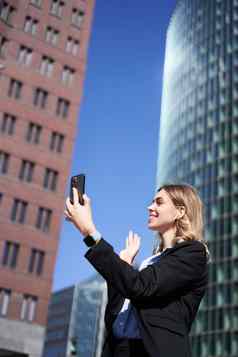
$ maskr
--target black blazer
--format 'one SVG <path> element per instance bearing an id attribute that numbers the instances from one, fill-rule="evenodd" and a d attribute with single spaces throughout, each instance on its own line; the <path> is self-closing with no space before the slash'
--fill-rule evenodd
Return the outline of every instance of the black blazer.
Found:
<path id="1" fill-rule="evenodd" d="M 167 248 L 161 256 L 159 262 L 149 266 L 139 272 L 124 261 L 113 251 L 113 247 L 102 238 L 99 243 L 85 253 L 85 257 L 106 280 L 108 287 L 108 302 L 105 314 L 105 323 L 107 331 L 107 337 L 105 342 L 102 357 L 112 357 L 115 340 L 112 330 L 112 325 L 123 304 L 125 298 L 129 298 L 136 309 L 139 316 L 140 331 L 145 348 L 150 357 L 191 357 L 189 338 L 189 333 L 200 303 L 205 293 L 208 282 L 208 260 L 204 245 L 198 241 L 184 241 L 171 248 Z"/>

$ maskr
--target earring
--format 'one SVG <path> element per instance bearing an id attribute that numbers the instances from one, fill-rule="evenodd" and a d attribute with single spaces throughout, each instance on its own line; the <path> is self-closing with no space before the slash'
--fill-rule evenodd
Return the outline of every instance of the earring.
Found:
<path id="1" fill-rule="evenodd" d="M 179 232 L 179 221 L 176 217 L 175 221 L 176 231 L 176 236 Z"/>

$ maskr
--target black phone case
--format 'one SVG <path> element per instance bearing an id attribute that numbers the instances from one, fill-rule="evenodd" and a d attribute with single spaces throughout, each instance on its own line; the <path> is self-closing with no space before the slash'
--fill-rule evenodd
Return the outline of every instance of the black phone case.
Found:
<path id="1" fill-rule="evenodd" d="M 75 187 L 77 190 L 79 194 L 79 202 L 82 206 L 84 203 L 83 197 L 82 197 L 85 192 L 85 175 L 83 174 L 79 174 L 81 175 L 76 175 L 71 177 L 70 194 L 70 200 L 73 205 L 74 200 L 73 199 L 73 189 L 71 188 Z"/>

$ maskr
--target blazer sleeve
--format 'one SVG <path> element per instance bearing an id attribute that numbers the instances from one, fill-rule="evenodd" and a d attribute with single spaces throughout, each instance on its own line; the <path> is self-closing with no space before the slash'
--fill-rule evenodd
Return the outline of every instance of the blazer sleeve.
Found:
<path id="1" fill-rule="evenodd" d="M 130 265 L 125 262 L 114 252 L 113 247 L 102 238 L 98 244 L 86 252 L 85 257 L 105 279 L 109 285 L 111 284 L 122 296 L 139 302 L 158 297 L 166 297 L 176 294 L 179 290 L 189 288 L 193 284 L 200 281 L 205 272 L 207 261 L 205 249 L 202 243 L 195 241 L 184 245 L 172 251 L 168 254 L 161 257 L 159 262 L 149 266 L 140 271 L 136 270 Z"/>
<path id="2" fill-rule="evenodd" d="M 111 329 L 112 325 L 124 302 L 124 297 L 116 290 L 112 284 L 107 284 L 107 298 L 108 296 L 104 319 L 107 329 Z"/>
<path id="3" fill-rule="evenodd" d="M 119 312 L 123 304 L 124 300 L 124 298 L 116 288 L 111 284 L 107 282 L 107 306 L 108 310 L 113 313 Z"/>

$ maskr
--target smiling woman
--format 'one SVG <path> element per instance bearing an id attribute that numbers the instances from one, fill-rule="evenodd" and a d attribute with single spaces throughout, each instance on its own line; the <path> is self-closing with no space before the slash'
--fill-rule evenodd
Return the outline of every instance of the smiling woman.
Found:
<path id="1" fill-rule="evenodd" d="M 107 332 L 103 350 L 102 357 L 132 357 L 136 356 L 145 357 L 175 357 L 191 357 L 191 350 L 189 340 L 189 333 L 201 301 L 205 293 L 208 281 L 208 252 L 202 236 L 203 227 L 202 212 L 202 203 L 195 189 L 188 185 L 165 185 L 157 191 L 152 202 L 148 208 L 149 213 L 148 226 L 151 230 L 158 232 L 159 245 L 155 254 L 145 260 L 138 270 L 131 265 L 140 248 L 140 238 L 130 230 L 125 249 L 118 256 L 114 251 L 112 246 L 104 240 L 94 225 L 91 207 L 90 199 L 84 194 L 84 205 L 79 204 L 76 190 L 74 190 L 74 204 L 67 198 L 65 215 L 78 229 L 85 236 L 84 241 L 90 248 L 84 256 L 106 280 L 108 289 L 108 301 L 105 314 L 105 321 Z"/>
<path id="2" fill-rule="evenodd" d="M 200 240 L 203 244 L 209 257 L 209 252 L 205 241 L 203 238 L 203 204 L 195 188 L 189 185 L 164 185 L 158 190 L 152 203 L 148 208 L 151 216 L 156 215 L 161 216 L 157 220 L 153 220 L 148 224 L 149 228 L 158 232 L 159 245 L 154 251 L 161 251 L 166 248 L 172 246 L 177 242 L 181 240 Z M 171 231 L 171 229 L 173 238 L 168 240 L 167 238 Z M 170 225 L 170 229 L 166 229 L 171 222 L 175 221 L 175 225 Z M 176 214 L 176 210 L 180 211 L 179 218 Z"/>
<path id="3" fill-rule="evenodd" d="M 150 206 L 148 207 L 149 211 L 149 220 L 148 227 L 152 230 L 158 231 L 160 233 L 164 248 L 172 247 L 172 241 L 168 238 L 176 236 L 176 227 L 173 223 L 180 219 L 185 215 L 185 206 L 182 204 L 178 205 L 174 205 L 169 194 L 164 187 L 157 192 L 157 193 Z"/>

